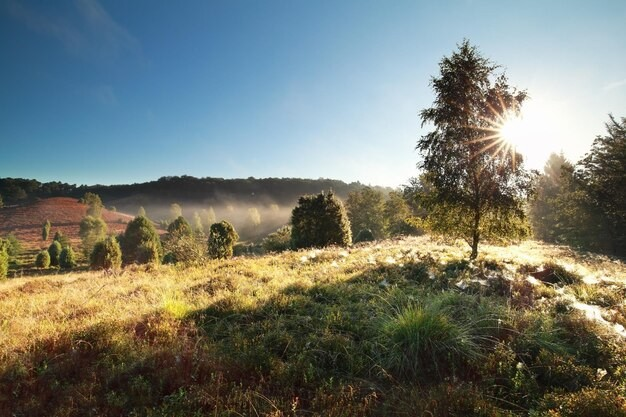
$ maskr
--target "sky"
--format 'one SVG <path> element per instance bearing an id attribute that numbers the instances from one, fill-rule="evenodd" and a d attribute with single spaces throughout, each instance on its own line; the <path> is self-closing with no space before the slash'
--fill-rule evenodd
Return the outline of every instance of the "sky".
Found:
<path id="1" fill-rule="evenodd" d="M 529 93 L 527 118 L 534 132 L 526 143 L 528 167 L 541 169 L 549 152 L 562 152 L 574 162 L 588 151 L 595 137 L 604 133 L 609 113 L 626 118 L 626 0 L 566 1 L 360 1 L 338 0 L 240 1 L 80 0 L 34 1 L 0 0 L 0 177 L 16 177 L 81 184 L 117 184 L 149 181 L 170 175 L 231 178 L 270 177 L 329 178 L 396 187 L 417 175 L 417 140 L 433 126 L 421 126 L 419 111 L 430 106 L 435 98 L 428 81 L 438 74 L 438 63 L 467 38 L 483 55 L 503 67 L 512 85 Z"/>

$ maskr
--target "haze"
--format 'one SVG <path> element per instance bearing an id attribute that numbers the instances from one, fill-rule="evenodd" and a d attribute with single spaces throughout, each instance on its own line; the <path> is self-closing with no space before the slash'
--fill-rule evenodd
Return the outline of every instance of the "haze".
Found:
<path id="1" fill-rule="evenodd" d="M 531 168 L 541 168 L 550 151 L 562 151 L 573 162 L 588 151 L 595 136 L 603 133 L 609 112 L 621 116 L 626 103 L 626 1 L 487 2 L 483 1 L 401 2 L 324 1 L 308 2 L 254 2 L 234 1 L 173 3 L 148 1 L 116 2 L 89 0 L 45 2 L 8 0 L 0 3 L 0 91 L 0 177 L 20 177 L 80 184 L 145 182 L 165 175 L 191 175 L 199 177 L 322 177 L 396 187 L 416 174 L 416 140 L 429 129 L 420 125 L 418 111 L 432 104 L 433 96 L 428 83 L 442 57 L 450 54 L 465 37 L 480 48 L 482 54 L 505 67 L 511 84 L 528 91 L 541 126 L 533 128 L 533 149 L 542 148 L 527 158 Z"/>

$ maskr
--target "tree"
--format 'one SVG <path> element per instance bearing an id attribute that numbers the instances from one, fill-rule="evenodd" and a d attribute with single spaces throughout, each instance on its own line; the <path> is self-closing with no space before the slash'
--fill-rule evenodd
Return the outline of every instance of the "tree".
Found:
<path id="1" fill-rule="evenodd" d="M 433 192 L 423 200 L 429 211 L 426 223 L 433 231 L 464 238 L 471 247 L 470 260 L 478 256 L 478 246 L 481 239 L 519 238 L 529 233 L 525 223 L 524 203 L 531 189 L 531 177 L 524 168 L 522 156 L 509 146 L 499 134 L 499 127 L 506 118 L 518 113 L 527 93 L 510 87 L 504 73 L 496 74 L 498 67 L 480 55 L 476 47 L 471 46 L 466 39 L 450 57 L 444 57 L 440 63 L 440 76 L 430 79 L 435 95 L 433 106 L 420 112 L 422 126 L 430 122 L 435 129 L 420 138 L 416 148 L 422 153 L 422 159 L 418 165 L 425 175 L 426 180 L 432 185 Z"/>
<path id="2" fill-rule="evenodd" d="M 4 207 L 4 203 L 1 194 L 0 196 L 0 208 L 3 208 Z"/>
<path id="3" fill-rule="evenodd" d="M 6 277 L 8 273 L 9 263 L 9 242 L 3 239 L 0 239 L 0 280 Z"/>
<path id="4" fill-rule="evenodd" d="M 200 215 L 197 211 L 193 213 L 193 228 L 195 233 L 202 235 L 204 234 L 204 226 Z"/>
<path id="5" fill-rule="evenodd" d="M 293 209 L 291 218 L 292 228 L 291 240 L 293 248 L 322 247 L 331 245 L 346 246 L 351 243 L 351 237 L 350 222 L 342 202 L 331 191 L 326 194 L 323 192 L 317 195 L 309 195 L 300 197 L 297 206 Z"/>
<path id="6" fill-rule="evenodd" d="M 182 209 L 180 205 L 176 203 L 172 203 L 170 206 L 170 219 L 172 220 L 177 219 L 177 218 L 182 216 Z"/>
<path id="7" fill-rule="evenodd" d="M 385 237 L 384 199 L 383 193 L 370 187 L 364 187 L 363 189 L 349 193 L 346 203 L 346 207 L 350 221 L 352 236 L 356 236 L 362 230 L 368 229 L 373 235 L 374 239 L 379 239 Z"/>
<path id="8" fill-rule="evenodd" d="M 62 233 L 62 232 L 57 230 L 53 238 L 53 241 L 59 242 L 61 244 L 61 248 L 70 244 L 69 238 Z"/>
<path id="9" fill-rule="evenodd" d="M 232 224 L 227 221 L 222 221 L 211 225 L 208 240 L 208 253 L 211 258 L 216 259 L 226 259 L 232 257 L 233 253 L 233 247 L 239 237 Z"/>
<path id="10" fill-rule="evenodd" d="M 79 236 L 81 237 L 83 254 L 88 259 L 96 243 L 104 239 L 107 234 L 108 228 L 104 220 L 90 216 L 86 216 L 81 221 L 79 227 Z"/>
<path id="11" fill-rule="evenodd" d="M 262 241 L 262 245 L 265 251 L 270 252 L 282 252 L 290 249 L 291 245 L 291 236 L 292 230 L 291 226 L 282 226 L 281 228 L 270 234 Z"/>
<path id="12" fill-rule="evenodd" d="M 90 264 L 93 269 L 103 269 L 108 270 L 115 269 L 119 269 L 122 263 L 122 253 L 118 242 L 114 237 L 110 236 L 96 243 L 90 257 Z"/>
<path id="13" fill-rule="evenodd" d="M 602 214 L 612 253 L 616 255 L 626 255 L 626 118 L 622 118 L 619 122 L 613 116 L 609 115 L 610 120 L 606 125 L 607 134 L 603 136 L 597 136 L 590 151 L 578 164 L 577 176 L 583 183 L 591 202 Z"/>
<path id="14" fill-rule="evenodd" d="M 190 225 L 183 216 L 178 216 L 168 227 L 168 233 L 164 242 L 164 247 L 166 254 L 164 260 L 168 263 L 178 263 L 191 264 L 199 262 L 203 260 L 203 250 L 201 244 L 196 241 L 195 237 Z"/>
<path id="15" fill-rule="evenodd" d="M 42 250 L 37 254 L 35 262 L 35 266 L 39 268 L 48 268 L 50 265 L 50 256 L 48 251 L 46 250 Z"/>
<path id="16" fill-rule="evenodd" d="M 97 218 L 101 217 L 102 211 L 104 207 L 101 199 L 98 194 L 87 192 L 80 201 L 88 206 L 87 211 L 87 216 L 91 216 Z"/>
<path id="17" fill-rule="evenodd" d="M 214 210 L 212 206 L 211 206 L 207 209 L 203 209 L 201 213 L 202 220 L 205 227 L 205 230 L 210 228 L 212 224 L 216 223 L 216 216 Z"/>
<path id="18" fill-rule="evenodd" d="M 155 228 L 151 221 L 142 216 L 137 216 L 127 224 L 126 230 L 120 240 L 122 251 L 124 264 L 139 263 L 137 264 L 152 263 L 159 263 L 162 256 L 162 248 L 160 240 Z"/>
<path id="19" fill-rule="evenodd" d="M 388 236 L 410 235 L 419 234 L 420 230 L 411 223 L 412 211 L 403 194 L 397 191 L 392 191 L 389 194 L 387 199 L 384 204 L 385 230 Z"/>
<path id="20" fill-rule="evenodd" d="M 50 221 L 48 220 L 47 219 L 42 228 L 42 239 L 43 241 L 47 241 L 50 233 L 51 225 Z"/>
<path id="21" fill-rule="evenodd" d="M 50 265 L 53 266 L 59 266 L 60 256 L 61 250 L 62 252 L 62 247 L 60 242 L 56 240 L 54 240 L 48 248 L 48 252 L 50 256 Z"/>
<path id="22" fill-rule="evenodd" d="M 167 230 L 169 235 L 173 237 L 180 237 L 187 236 L 191 237 L 193 234 L 191 227 L 185 218 L 181 215 L 176 218 L 168 226 Z"/>
<path id="23" fill-rule="evenodd" d="M 71 246 L 67 246 L 62 249 L 59 259 L 59 264 L 61 268 L 66 269 L 70 269 L 74 268 L 77 264 L 76 260 L 76 256 Z"/>
<path id="24" fill-rule="evenodd" d="M 146 212 L 143 206 L 140 206 L 137 213 L 137 216 L 147 217 Z"/>

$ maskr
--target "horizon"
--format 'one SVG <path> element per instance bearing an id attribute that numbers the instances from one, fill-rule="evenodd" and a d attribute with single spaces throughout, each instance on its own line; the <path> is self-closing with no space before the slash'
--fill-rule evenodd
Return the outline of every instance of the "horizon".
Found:
<path id="1" fill-rule="evenodd" d="M 302 3 L 191 2 L 180 5 L 139 1 L 130 3 L 90 0 L 47 2 L 6 0 L 0 3 L 0 50 L 7 59 L 0 69 L 0 137 L 4 150 L 0 155 L 0 177 L 32 178 L 42 182 L 59 181 L 70 184 L 117 185 L 147 182 L 166 176 L 192 176 L 198 178 L 321 178 L 396 188 L 418 174 L 416 143 L 430 128 L 422 125 L 418 112 L 432 104 L 434 96 L 428 82 L 438 73 L 438 63 L 466 38 L 477 47 L 482 55 L 505 69 L 510 84 L 529 93 L 525 118 L 535 126 L 525 129 L 528 167 L 541 170 L 550 152 L 562 152 L 574 164 L 588 151 L 595 137 L 604 134 L 610 112 L 618 118 L 626 107 L 626 37 L 626 3 L 620 1 L 495 4 L 470 1 L 374 3 L 357 1 Z"/>

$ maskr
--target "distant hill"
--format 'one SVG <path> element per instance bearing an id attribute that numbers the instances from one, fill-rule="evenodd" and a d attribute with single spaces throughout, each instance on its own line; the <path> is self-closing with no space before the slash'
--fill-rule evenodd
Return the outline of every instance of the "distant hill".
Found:
<path id="1" fill-rule="evenodd" d="M 53 235 L 58 231 L 69 238 L 75 248 L 79 246 L 80 238 L 78 233 L 80 221 L 86 214 L 87 206 L 78 202 L 77 198 L 65 197 L 55 197 L 26 203 L 21 205 L 6 207 L 0 210 L 0 236 L 5 236 L 12 233 L 27 247 L 31 249 L 47 247 L 51 243 Z M 133 216 L 111 211 L 105 209 L 101 214 L 107 224 L 110 232 L 118 233 L 124 230 L 127 222 L 131 220 Z M 52 224 L 50 237 L 46 242 L 42 241 L 42 227 L 47 219 Z"/>
<path id="2" fill-rule="evenodd" d="M 249 209 L 257 209 L 261 216 L 261 225 L 253 231 L 244 231 L 244 238 L 259 237 L 288 222 L 291 211 L 301 195 L 310 194 L 331 190 L 343 200 L 352 191 L 358 190 L 366 186 L 358 182 L 348 183 L 339 180 L 325 179 L 273 178 L 256 179 L 251 177 L 246 179 L 198 178 L 190 176 L 167 176 L 151 182 L 107 186 L 103 185 L 79 186 L 57 182 L 42 183 L 36 180 L 7 178 L 0 179 L 0 193 L 7 207 L 21 205 L 43 198 L 67 196 L 65 197 L 81 198 L 86 191 L 98 194 L 107 208 L 115 207 L 118 211 L 135 215 L 140 207 L 144 208 L 151 219 L 157 221 L 170 218 L 170 204 L 176 203 L 182 206 L 183 214 L 190 222 L 194 213 L 213 207 L 217 220 L 226 219 L 234 223 L 238 230 L 245 229 Z M 373 187 L 387 193 L 391 189 L 383 187 Z"/>

